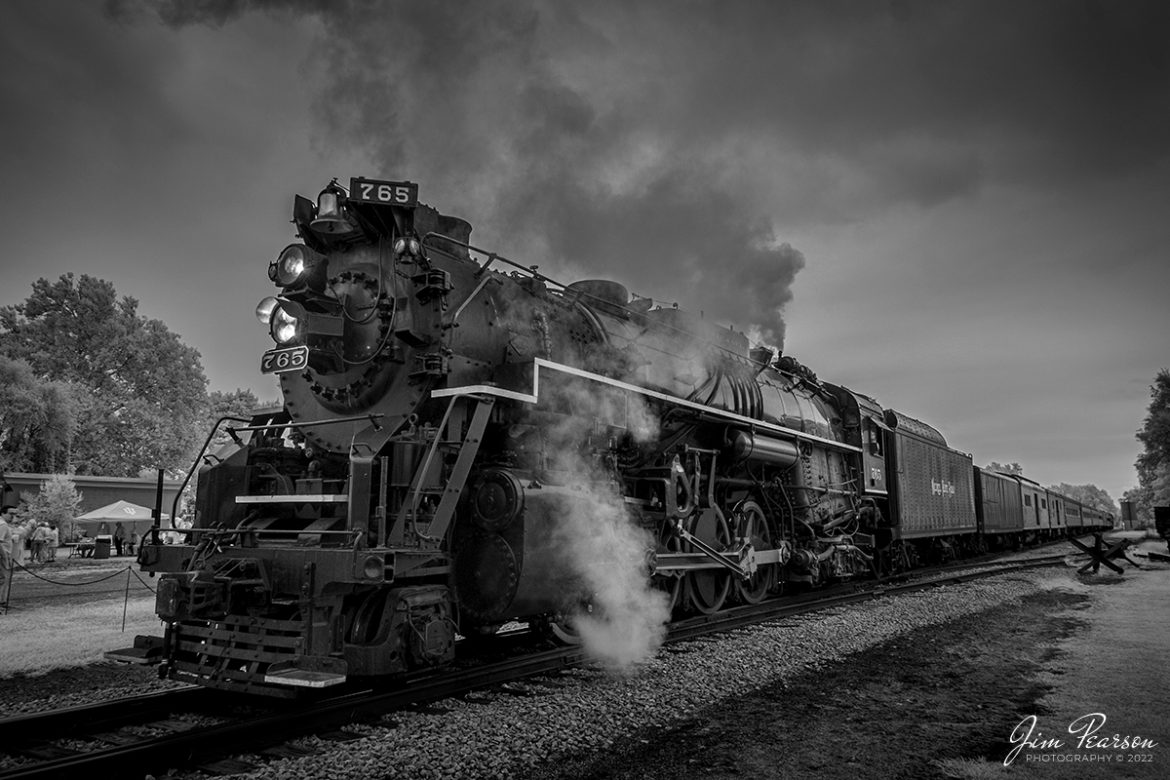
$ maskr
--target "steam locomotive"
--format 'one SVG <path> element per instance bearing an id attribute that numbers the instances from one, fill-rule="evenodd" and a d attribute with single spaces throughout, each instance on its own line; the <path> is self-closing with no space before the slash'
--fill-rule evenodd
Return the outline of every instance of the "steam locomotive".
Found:
<path id="1" fill-rule="evenodd" d="M 569 638 L 576 617 L 600 607 L 588 563 L 624 568 L 650 586 L 672 613 L 714 613 L 733 603 L 754 603 L 787 589 L 891 572 L 998 544 L 1105 525 L 1108 518 L 1018 478 L 982 472 L 934 428 L 855 391 L 824 381 L 793 359 L 750 344 L 746 335 L 679 308 L 658 306 L 614 281 L 588 280 L 565 284 L 470 243 L 471 225 L 420 203 L 415 183 L 354 178 L 347 191 L 334 180 L 313 200 L 296 196 L 292 214 L 299 241 L 284 248 L 267 267 L 275 292 L 256 309 L 276 345 L 260 357 L 260 371 L 278 376 L 284 404 L 248 420 L 225 420 L 232 443 L 201 458 L 194 524 L 181 543 L 163 543 L 157 529 L 140 548 L 138 563 L 159 576 L 156 613 L 167 624 L 159 648 L 162 675 L 213 687 L 274 695 L 446 664 L 453 660 L 457 635 L 483 638 L 516 619 Z"/>

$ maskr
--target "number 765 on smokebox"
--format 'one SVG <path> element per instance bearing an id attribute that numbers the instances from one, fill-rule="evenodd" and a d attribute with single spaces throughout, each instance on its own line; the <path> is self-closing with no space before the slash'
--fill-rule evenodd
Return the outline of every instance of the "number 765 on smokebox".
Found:
<path id="1" fill-rule="evenodd" d="M 350 189 L 349 200 L 406 207 L 416 206 L 418 202 L 418 185 L 411 182 L 402 182 L 386 181 L 352 177 Z"/>

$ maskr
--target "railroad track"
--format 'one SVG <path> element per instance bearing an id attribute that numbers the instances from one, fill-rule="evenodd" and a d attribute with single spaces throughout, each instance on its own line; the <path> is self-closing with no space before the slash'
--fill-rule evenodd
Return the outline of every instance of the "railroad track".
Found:
<path id="1" fill-rule="evenodd" d="M 268 706 L 263 702 L 192 687 L 74 708 L 0 720 L 0 747 L 14 756 L 0 767 L 0 779 L 44 778 L 141 777 L 179 768 L 197 768 L 215 774 L 250 769 L 225 757 L 243 753 L 281 757 L 297 751 L 286 743 L 293 738 L 310 734 L 326 740 L 345 741 L 360 736 L 342 729 L 348 724 L 373 721 L 391 712 L 489 688 L 510 692 L 506 684 L 541 675 L 555 674 L 587 660 L 579 647 L 561 647 L 464 669 L 414 675 L 391 686 L 353 690 L 320 701 Z M 920 576 L 899 581 L 837 586 L 825 591 L 734 608 L 712 615 L 687 619 L 671 624 L 667 642 L 678 642 L 728 630 L 900 594 L 1064 562 L 1069 554 L 1053 554 L 1020 561 L 968 563 L 948 571 L 922 570 Z M 63 746 L 60 739 L 44 740 L 44 734 L 84 733 Z M 244 710 L 225 714 L 225 703 Z"/>

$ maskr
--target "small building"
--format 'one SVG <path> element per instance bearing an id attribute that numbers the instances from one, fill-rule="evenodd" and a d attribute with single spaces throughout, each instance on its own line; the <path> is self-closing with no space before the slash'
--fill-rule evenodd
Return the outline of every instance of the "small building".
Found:
<path id="1" fill-rule="evenodd" d="M 134 478 L 72 475 L 71 478 L 81 496 L 81 513 L 90 512 L 121 500 L 150 508 L 156 505 L 157 477 L 138 477 Z M 39 493 L 42 484 L 54 475 L 35 473 L 7 473 L 0 476 L 0 488 L 3 492 L 2 499 L 4 506 L 15 506 L 19 504 L 23 493 Z M 163 479 L 163 514 L 170 514 L 172 506 L 182 484 L 180 480 Z"/>

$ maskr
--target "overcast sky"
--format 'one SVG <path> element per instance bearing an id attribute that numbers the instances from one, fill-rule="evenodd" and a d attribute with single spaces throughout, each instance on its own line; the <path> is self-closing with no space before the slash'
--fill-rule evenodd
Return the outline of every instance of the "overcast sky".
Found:
<path id="1" fill-rule="evenodd" d="M 1155 374 L 1170 365 L 1170 45 L 1170 4 L 1163 2 L 730 2 L 385 2 L 364 13 L 339 2 L 192 2 L 8 0 L 0 36 L 7 63 L 0 69 L 2 214 L 6 235 L 0 305 L 23 301 L 35 279 L 71 272 L 105 278 L 200 351 L 212 389 L 252 388 L 262 398 L 275 398 L 275 386 L 258 374 L 259 355 L 272 344 L 252 310 L 271 291 L 266 265 L 294 236 L 289 220 L 293 194 L 313 197 L 333 176 L 415 180 L 423 201 L 473 222 L 473 241 L 560 279 L 616 278 L 644 296 L 698 310 L 783 347 L 819 374 L 933 424 L 978 463 L 1018 461 L 1039 482 L 1097 483 L 1116 498 L 1135 482 L 1136 441 Z"/>

